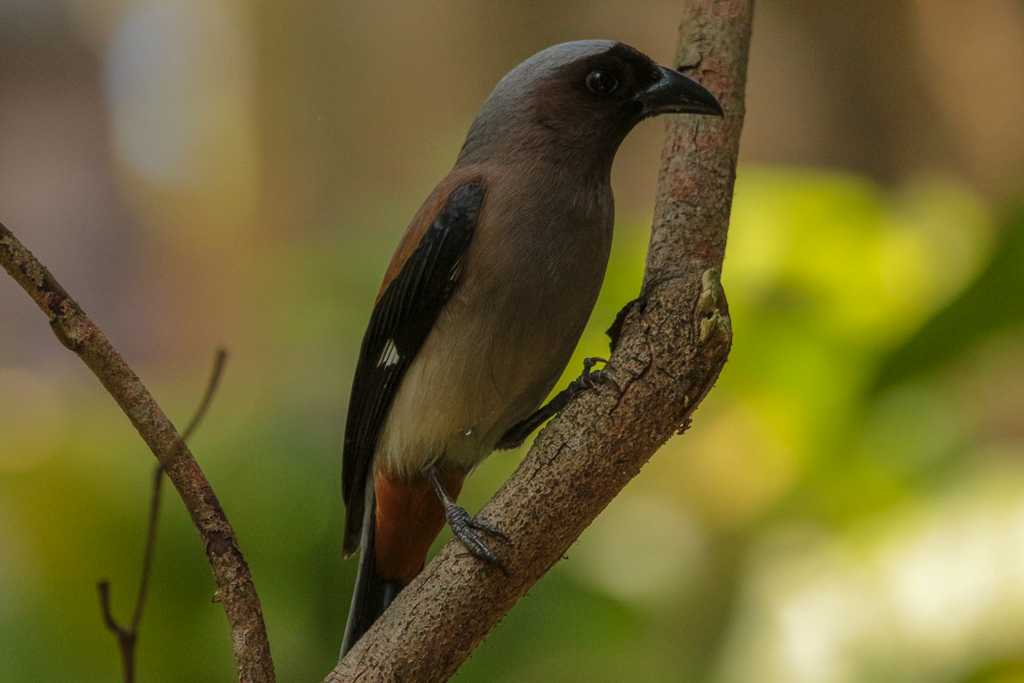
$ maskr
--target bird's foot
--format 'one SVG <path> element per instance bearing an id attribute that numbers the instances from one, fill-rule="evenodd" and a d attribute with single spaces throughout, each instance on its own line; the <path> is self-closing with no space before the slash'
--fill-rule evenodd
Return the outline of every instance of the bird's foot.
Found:
<path id="1" fill-rule="evenodd" d="M 570 384 L 569 388 L 573 395 L 587 389 L 592 389 L 599 385 L 610 385 L 614 387 L 618 393 L 622 393 L 618 385 L 608 372 L 607 367 L 609 361 L 607 359 L 598 357 L 586 357 L 583 362 L 584 367 L 583 372 L 580 376 Z M 600 363 L 606 366 L 599 370 L 594 370 L 594 366 Z"/>
<path id="2" fill-rule="evenodd" d="M 561 412 L 573 397 L 587 389 L 591 389 L 602 384 L 614 386 L 617 392 L 621 395 L 621 389 L 605 368 L 600 370 L 593 369 L 596 364 L 601 363 L 607 365 L 608 361 L 602 358 L 589 357 L 584 359 L 583 373 L 548 402 L 526 418 L 513 426 L 503 435 L 496 445 L 497 449 L 507 449 L 516 448 L 522 444 L 526 437 L 539 427 L 546 420 Z"/>
<path id="3" fill-rule="evenodd" d="M 453 503 L 448 503 L 444 506 L 448 524 L 454 536 L 474 557 L 499 568 L 508 576 L 509 572 L 506 567 L 485 542 L 483 536 L 487 534 L 506 542 L 511 541 L 505 533 L 488 523 L 475 519 L 463 508 Z"/>

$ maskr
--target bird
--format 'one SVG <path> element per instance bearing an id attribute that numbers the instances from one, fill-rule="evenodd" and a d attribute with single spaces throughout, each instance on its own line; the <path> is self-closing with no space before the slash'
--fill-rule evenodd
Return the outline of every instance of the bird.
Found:
<path id="1" fill-rule="evenodd" d="M 361 554 L 341 652 L 343 656 L 424 566 L 428 550 L 446 522 L 457 540 L 478 560 L 505 569 L 493 549 L 495 541 L 509 540 L 501 530 L 468 514 L 456 501 L 466 476 L 493 450 L 515 448 L 574 394 L 593 386 L 602 377 L 589 360 L 582 375 L 550 403 L 541 406 L 569 362 L 601 288 L 610 252 L 614 214 L 611 169 L 619 145 L 639 121 L 665 113 L 723 116 L 719 102 L 706 88 L 676 70 L 660 65 L 635 48 L 615 40 L 582 40 L 549 46 L 523 61 L 497 83 L 472 123 L 451 171 L 438 183 L 411 220 L 385 272 L 359 352 L 351 390 L 343 444 L 342 495 L 346 510 L 343 555 Z"/>

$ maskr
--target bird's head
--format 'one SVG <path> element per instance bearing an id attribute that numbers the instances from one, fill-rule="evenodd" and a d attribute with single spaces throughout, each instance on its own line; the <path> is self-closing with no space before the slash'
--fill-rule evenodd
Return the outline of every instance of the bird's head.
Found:
<path id="1" fill-rule="evenodd" d="M 552 153 L 585 162 L 587 154 L 610 161 L 623 138 L 642 119 L 666 113 L 682 113 L 722 116 L 722 109 L 715 97 L 701 85 L 675 70 L 659 65 L 638 50 L 621 43 L 605 40 L 589 40 L 559 44 L 539 52 L 517 66 L 499 82 L 483 106 L 468 135 L 460 157 L 461 162 L 483 161 L 494 155 Z"/>

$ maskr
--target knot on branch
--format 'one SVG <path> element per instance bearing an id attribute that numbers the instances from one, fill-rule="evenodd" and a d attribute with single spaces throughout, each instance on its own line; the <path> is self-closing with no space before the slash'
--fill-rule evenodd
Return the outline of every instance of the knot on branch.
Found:
<path id="1" fill-rule="evenodd" d="M 720 271 L 716 268 L 709 268 L 702 273 L 701 289 L 694 311 L 694 320 L 697 338 L 708 360 L 719 360 L 724 363 L 732 342 L 732 329 L 727 300 L 720 279 Z"/>

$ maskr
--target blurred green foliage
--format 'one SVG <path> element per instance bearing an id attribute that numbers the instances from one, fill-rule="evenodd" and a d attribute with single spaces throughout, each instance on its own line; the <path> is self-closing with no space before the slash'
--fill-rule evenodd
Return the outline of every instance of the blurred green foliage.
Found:
<path id="1" fill-rule="evenodd" d="M 550 574 L 508 616 L 456 677 L 460 681 L 919 681 L 988 683 L 1022 680 L 1017 656 L 1024 642 L 1024 427 L 1023 214 L 989 206 L 950 180 L 925 179 L 893 191 L 856 176 L 818 170 L 744 166 L 739 177 L 724 278 L 736 331 L 731 361 L 685 437 L 673 439 Z M 261 593 L 281 680 L 318 680 L 334 661 L 356 566 L 340 560 L 339 439 L 351 364 L 394 234 L 349 225 L 308 240 L 277 242 L 252 253 L 277 283 L 251 304 L 262 309 L 259 330 L 229 343 L 235 355 L 211 413 L 192 443 L 235 524 Z M 102 576 L 112 579 L 115 612 L 127 615 L 139 568 L 150 462 L 143 446 L 99 387 L 77 367 L 54 380 L 0 365 L 0 582 L 5 598 L 0 620 L 4 680 L 112 681 L 119 675 L 115 644 L 101 624 L 93 583 Z M 164 506 L 150 603 L 139 640 L 139 667 L 144 681 L 224 681 L 232 678 L 228 636 L 198 540 L 173 493 Z M 643 216 L 620 216 L 611 269 L 590 326 L 565 379 L 577 374 L 581 357 L 606 351 L 603 330 L 640 285 L 647 232 Z M 184 376 L 166 367 L 139 368 L 172 413 L 183 420 L 202 391 L 202 362 Z M 494 455 L 471 480 L 463 499 L 473 510 L 516 466 L 517 454 Z"/>

